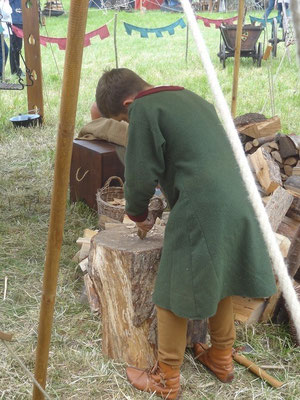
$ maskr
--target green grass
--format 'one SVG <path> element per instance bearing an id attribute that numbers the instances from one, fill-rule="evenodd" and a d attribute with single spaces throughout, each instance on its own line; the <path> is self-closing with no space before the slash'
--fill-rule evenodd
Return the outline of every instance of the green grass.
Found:
<path id="1" fill-rule="evenodd" d="M 1 92 L 0 115 L 0 330 L 14 332 L 16 341 L 10 345 L 29 369 L 33 371 L 48 224 L 60 99 L 61 82 L 65 54 L 56 45 L 49 46 L 42 49 L 42 56 L 45 114 L 44 128 L 14 129 L 9 121 L 10 117 L 27 111 L 26 91 L 16 92 Z M 97 216 L 81 203 L 67 205 L 66 221 L 61 259 L 48 372 L 47 390 L 52 399 L 149 399 L 149 395 L 138 392 L 130 387 L 125 378 L 124 365 L 103 358 L 101 351 L 101 323 L 82 299 L 83 279 L 71 257 L 77 252 L 76 240 L 85 228 L 97 228 Z M 258 364 L 276 367 L 268 372 L 286 383 L 282 389 L 274 390 L 240 366 L 236 367 L 236 379 L 232 385 L 223 385 L 212 377 L 187 354 L 182 371 L 183 399 L 195 400 L 210 399 L 300 399 L 299 378 L 299 349 L 293 347 L 286 326 L 258 325 L 252 327 L 238 326 L 238 344 L 248 342 L 256 349 L 252 357 Z M 119 66 L 131 68 L 153 84 L 171 84 L 182 85 L 198 93 L 209 100 L 213 100 L 204 71 L 191 38 L 187 65 L 185 61 L 185 30 L 177 28 L 174 36 L 165 35 L 161 38 L 141 39 L 137 33 L 129 37 L 125 32 L 122 21 L 145 27 L 166 26 L 180 17 L 176 14 L 156 12 L 136 13 L 119 12 L 117 33 Z M 115 66 L 113 36 L 103 41 L 95 37 L 90 47 L 85 48 L 84 53 L 76 122 L 76 131 L 89 120 L 89 108 L 94 99 L 95 87 L 104 68 Z M 291 62 L 286 57 L 275 84 L 276 113 L 281 117 L 283 132 L 299 132 L 299 73 L 295 59 L 295 46 L 291 46 Z M 265 61 L 260 69 L 253 65 L 252 59 L 241 59 L 237 115 L 249 112 L 260 112 L 268 95 L 268 68 Z M 31 399 L 32 385 L 20 367 L 7 351 L 4 345 L 0 342 L 0 399 Z M 230 104 L 233 72 L 233 59 L 228 59 L 224 71 L 217 57 L 219 46 L 219 32 L 214 28 L 207 29 L 199 22 L 226 98 Z M 67 16 L 47 19 L 47 31 L 41 28 L 41 35 L 66 37 L 68 18 Z M 88 11 L 87 33 L 114 18 L 114 12 Z M 272 72 L 276 72 L 284 51 L 282 42 L 278 47 L 278 58 L 268 62 Z M 236 12 L 225 14 L 203 14 L 213 18 L 230 17 Z M 5 276 L 8 280 L 6 300 L 3 300 Z M 271 116 L 270 104 L 266 103 L 265 115 Z M 64 7 L 68 11 L 70 1 L 64 1 Z M 109 23 L 109 30 L 113 33 L 113 22 Z M 6 75 L 10 78 L 7 64 Z"/>

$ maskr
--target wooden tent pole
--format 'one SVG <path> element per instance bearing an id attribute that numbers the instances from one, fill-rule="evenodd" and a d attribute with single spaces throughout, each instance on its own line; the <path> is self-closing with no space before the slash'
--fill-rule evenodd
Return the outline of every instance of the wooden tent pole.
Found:
<path id="1" fill-rule="evenodd" d="M 35 368 L 35 377 L 42 387 L 45 388 L 52 325 L 61 248 L 62 244 L 67 194 L 72 151 L 72 147 L 80 78 L 84 38 L 87 16 L 89 0 L 81 0 L 83 1 L 71 0 L 70 7 L 67 42 L 61 99 L 60 115 L 57 139 L 56 155 L 49 227 L 44 274 L 39 324 L 37 348 Z M 35 385 L 33 391 L 33 400 L 45 399 L 43 395 Z"/>
<path id="2" fill-rule="evenodd" d="M 238 82 L 239 70 L 240 61 L 241 43 L 242 29 L 243 25 L 244 15 L 244 0 L 239 0 L 238 22 L 237 26 L 236 37 L 235 47 L 234 66 L 233 85 L 232 90 L 232 94 L 231 113 L 233 118 L 236 116 L 237 99 Z"/>

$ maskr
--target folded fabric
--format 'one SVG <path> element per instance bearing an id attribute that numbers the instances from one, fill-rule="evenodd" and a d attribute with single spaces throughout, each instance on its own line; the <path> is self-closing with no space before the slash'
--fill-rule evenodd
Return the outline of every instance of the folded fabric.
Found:
<path id="1" fill-rule="evenodd" d="M 80 131 L 78 135 L 78 139 L 91 140 L 101 139 L 121 146 L 126 147 L 128 142 L 128 123 L 124 121 L 118 121 L 111 119 L 101 117 L 90 122 L 83 127 Z"/>

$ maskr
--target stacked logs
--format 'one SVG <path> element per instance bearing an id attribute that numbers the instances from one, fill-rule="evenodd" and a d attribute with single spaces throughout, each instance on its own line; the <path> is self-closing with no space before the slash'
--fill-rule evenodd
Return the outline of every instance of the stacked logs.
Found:
<path id="1" fill-rule="evenodd" d="M 294 280 L 294 285 L 299 291 L 300 273 L 300 165 L 299 157 L 300 137 L 294 134 L 285 135 L 280 133 L 281 126 L 279 117 L 267 118 L 260 114 L 246 114 L 235 119 L 235 124 L 238 131 L 251 169 L 255 178 L 258 189 L 262 197 L 272 227 L 277 236 L 282 253 L 286 260 L 290 275 Z M 266 301 L 255 299 L 243 299 L 243 310 L 248 309 L 248 315 L 241 311 L 242 302 L 237 300 L 237 313 L 240 312 L 238 319 L 245 322 L 267 321 L 271 319 L 276 322 L 282 322 L 289 319 L 279 287 L 277 293 Z"/>
<path id="2" fill-rule="evenodd" d="M 239 133 L 251 166 L 255 173 L 260 186 L 259 191 L 268 195 L 274 191 L 278 186 L 282 186 L 287 189 L 293 194 L 300 195 L 300 163 L 299 159 L 300 137 L 294 134 L 287 135 L 279 133 L 281 126 L 279 117 L 275 117 L 267 119 L 259 114 L 246 114 L 246 116 L 238 117 L 235 121 Z M 266 180 L 266 170 L 269 170 L 270 180 Z M 260 168 L 264 168 L 264 172 L 257 173 Z M 270 187 L 265 185 L 269 183 Z"/>

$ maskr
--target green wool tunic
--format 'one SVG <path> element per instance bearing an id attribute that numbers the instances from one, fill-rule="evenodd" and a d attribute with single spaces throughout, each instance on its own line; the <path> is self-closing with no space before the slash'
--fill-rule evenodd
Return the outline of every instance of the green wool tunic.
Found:
<path id="1" fill-rule="evenodd" d="M 251 297 L 268 297 L 276 291 L 275 281 L 266 247 L 251 205 L 229 142 L 212 104 L 190 91 L 181 88 L 171 91 L 172 87 L 161 87 L 140 93 L 129 108 L 129 136 L 125 166 L 125 193 L 127 213 L 137 220 L 141 217 L 145 220 L 149 199 L 153 196 L 156 186 L 160 185 L 169 203 L 171 210 L 165 233 L 163 250 L 152 301 L 157 305 L 170 310 L 179 316 L 195 319 L 202 319 L 214 315 L 219 301 L 226 296 L 235 295 Z"/>

